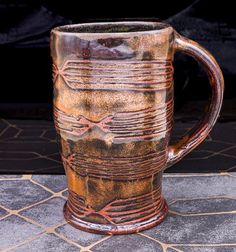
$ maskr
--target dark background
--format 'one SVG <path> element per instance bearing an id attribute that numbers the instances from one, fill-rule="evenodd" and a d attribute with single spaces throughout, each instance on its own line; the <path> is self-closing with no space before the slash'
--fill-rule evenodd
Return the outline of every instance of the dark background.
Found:
<path id="1" fill-rule="evenodd" d="M 104 20 L 127 19 L 161 19 L 171 24 L 180 33 L 198 42 L 209 50 L 217 59 L 224 73 L 226 84 L 224 106 L 220 120 L 234 120 L 236 116 L 235 110 L 236 90 L 236 22 L 234 16 L 234 10 L 233 1 L 195 0 L 167 1 L 139 1 L 133 5 L 120 1 L 111 1 L 107 3 L 100 1 L 50 1 L 36 0 L 32 1 L 22 0 L 0 1 L 0 52 L 1 58 L 0 63 L 1 81 L 0 104 L 0 117 L 9 118 L 34 118 L 47 119 L 51 117 L 52 86 L 51 77 L 51 63 L 49 47 L 49 35 L 52 28 L 63 24 Z M 195 61 L 188 57 L 177 54 L 175 58 L 175 100 L 176 118 L 182 118 L 193 119 L 199 116 L 206 101 L 210 94 L 209 86 L 204 73 Z"/>

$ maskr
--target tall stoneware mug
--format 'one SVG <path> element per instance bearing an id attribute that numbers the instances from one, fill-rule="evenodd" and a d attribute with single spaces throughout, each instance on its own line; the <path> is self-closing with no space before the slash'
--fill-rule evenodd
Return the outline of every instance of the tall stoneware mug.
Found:
<path id="1" fill-rule="evenodd" d="M 163 171 L 169 166 L 175 163 L 192 150 L 204 140 L 216 121 L 221 107 L 223 94 L 223 78 L 220 68 L 209 52 L 196 43 L 179 35 L 172 27 L 167 24 L 158 22 L 112 22 L 110 23 L 92 23 L 63 26 L 53 29 L 51 33 L 51 53 L 53 61 L 54 96 L 54 117 L 55 125 L 59 138 L 62 158 L 67 178 L 69 195 L 64 210 L 65 219 L 74 227 L 84 230 L 98 233 L 113 234 L 124 234 L 136 232 L 149 228 L 161 222 L 167 214 L 168 207 L 161 190 Z M 212 96 L 210 104 L 203 117 L 197 125 L 174 145 L 169 145 L 171 135 L 173 118 L 173 58 L 176 51 L 180 51 L 194 57 L 204 68 L 208 75 L 212 90 Z"/>

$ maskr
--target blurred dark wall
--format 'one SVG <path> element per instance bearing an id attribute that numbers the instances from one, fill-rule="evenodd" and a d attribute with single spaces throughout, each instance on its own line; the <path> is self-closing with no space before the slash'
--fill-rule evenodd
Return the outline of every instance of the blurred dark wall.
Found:
<path id="1" fill-rule="evenodd" d="M 193 0 L 148 2 L 150 1 L 137 2 L 135 6 L 128 5 L 121 1 L 111 1 L 107 3 L 99 1 L 74 1 L 70 0 L 64 1 L 45 1 L 9 0 L 0 2 L 0 52 L 1 58 L 0 63 L 1 81 L 0 104 L 0 117 L 17 117 L 50 118 L 52 95 L 51 66 L 49 46 L 49 33 L 52 28 L 63 24 L 104 20 L 129 19 L 160 19 L 170 23 L 182 34 L 198 42 L 208 49 L 216 58 L 222 68 L 226 80 L 225 105 L 223 116 L 235 119 L 236 115 L 235 111 L 236 89 L 236 20 L 233 13 L 234 9 L 233 1 Z M 192 110 L 198 113 L 198 107 L 210 96 L 210 91 L 205 74 L 191 58 L 177 54 L 175 61 L 175 81 L 176 111 L 193 114 Z"/>

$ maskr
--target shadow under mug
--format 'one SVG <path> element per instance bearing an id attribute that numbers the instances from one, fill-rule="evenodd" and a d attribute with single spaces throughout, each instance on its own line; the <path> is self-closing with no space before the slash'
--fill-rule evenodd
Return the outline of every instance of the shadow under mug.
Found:
<path id="1" fill-rule="evenodd" d="M 170 25 L 159 22 L 128 22 L 94 23 L 70 25 L 54 28 L 51 33 L 51 53 L 53 61 L 54 101 L 54 120 L 60 143 L 61 154 L 67 178 L 69 195 L 64 210 L 65 219 L 72 225 L 83 230 L 99 233 L 114 234 L 124 234 L 137 232 L 151 227 L 161 222 L 167 214 L 168 207 L 161 192 L 163 170 L 175 163 L 191 151 L 204 140 L 215 123 L 222 104 L 224 84 L 222 73 L 217 63 L 210 53 L 195 42 L 181 36 Z M 203 117 L 197 125 L 173 145 L 169 145 L 172 130 L 173 112 L 173 70 L 172 61 L 176 51 L 181 51 L 195 58 L 204 68 L 207 72 L 212 89 L 212 99 Z"/>

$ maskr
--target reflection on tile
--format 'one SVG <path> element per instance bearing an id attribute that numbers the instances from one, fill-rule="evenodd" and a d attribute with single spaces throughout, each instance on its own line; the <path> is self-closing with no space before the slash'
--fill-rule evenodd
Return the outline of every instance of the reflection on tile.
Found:
<path id="1" fill-rule="evenodd" d="M 232 155 L 230 156 L 236 157 L 236 147 L 233 148 L 222 152 L 225 154 Z"/>
<path id="2" fill-rule="evenodd" d="M 35 252 L 80 251 L 81 246 L 83 251 L 102 251 L 106 252 L 115 251 L 135 251 L 146 252 L 159 251 L 174 252 L 178 251 L 191 252 L 231 252 L 236 251 L 236 203 L 236 173 L 231 173 L 203 174 L 165 174 L 163 182 L 164 195 L 171 204 L 169 214 L 165 221 L 153 228 L 145 231 L 141 234 L 118 236 L 110 236 L 98 235 L 77 230 L 65 222 L 62 209 L 65 201 L 63 197 L 57 195 L 67 196 L 65 176 L 57 175 L 34 175 L 31 181 L 31 176 L 7 176 L 3 175 L 0 179 L 0 251 L 14 247 L 14 249 L 6 251 Z M 205 158 L 205 150 L 200 152 L 191 156 L 199 159 L 200 156 Z M 19 216 L 12 215 L 14 208 L 19 210 Z M 58 153 L 52 153 L 48 156 L 55 158 Z M 52 190 L 53 194 L 47 191 L 46 187 Z M 159 243 L 163 242 L 163 248 Z"/>
<path id="3" fill-rule="evenodd" d="M 51 140 L 55 140 L 56 138 L 56 133 L 53 126 L 52 127 L 52 128 L 46 131 L 44 135 L 42 136 L 45 138 L 47 138 Z"/>
<path id="4" fill-rule="evenodd" d="M 51 193 L 50 193 L 39 186 L 34 184 L 31 182 L 27 180 L 3 180 L 0 184 L 0 205 L 1 205 L 10 209 L 15 210 L 28 206 L 39 201 L 47 198 L 51 196 Z"/>
<path id="5" fill-rule="evenodd" d="M 204 150 L 197 150 L 195 151 L 190 153 L 186 158 L 186 160 L 195 160 L 202 159 L 206 159 L 212 156 L 213 154 L 212 152 Z"/>
<path id="6" fill-rule="evenodd" d="M 14 215 L 10 215 L 12 216 L 7 217 L 2 220 L 0 220 L 0 232 L 1 236 L 0 249 L 1 250 L 11 247 L 18 244 L 19 243 L 31 238 L 43 232 L 43 229 L 35 225 L 30 223 L 19 217 Z"/>
<path id="7" fill-rule="evenodd" d="M 3 172 L 8 173 L 13 171 L 16 172 L 16 167 L 20 173 L 21 168 L 21 173 L 23 168 L 24 172 L 29 173 L 39 171 L 43 169 L 49 169 L 59 165 L 58 163 L 53 160 L 50 160 L 46 158 L 36 155 L 38 154 L 32 153 L 15 153 L 5 151 L 4 156 L 3 158 L 2 156 L 0 161 L 1 167 L 1 172 Z"/>
<path id="8" fill-rule="evenodd" d="M 216 140 L 229 143 L 236 144 L 236 140 L 235 136 L 236 134 L 236 130 L 235 123 L 217 123 L 214 128 L 214 129 L 211 133 L 212 138 L 215 140 Z"/>
<path id="9" fill-rule="evenodd" d="M 76 229 L 70 225 L 68 224 L 66 224 L 56 229 L 56 232 L 61 235 L 83 246 L 88 246 L 95 242 L 96 242 L 104 238 L 104 235 L 95 234 L 87 232 L 82 231 L 78 229 Z"/>
<path id="10" fill-rule="evenodd" d="M 154 252 L 163 252 L 163 250 L 159 243 L 156 242 L 146 237 L 140 235 L 134 234 L 132 235 L 119 235 L 113 236 L 110 238 L 92 247 L 92 251 L 97 252 L 103 251 L 104 252 L 108 252 L 112 251 L 117 252 L 122 252 L 126 251 L 133 252 L 141 251 Z"/>
<path id="11" fill-rule="evenodd" d="M 0 143 L 0 172 L 3 173 L 40 173 L 47 173 L 54 172 L 63 174 L 64 170 L 60 159 L 58 155 L 51 158 L 49 156 L 59 152 L 58 145 L 55 140 L 55 130 L 53 126 L 53 122 L 34 120 L 1 120 L 0 129 L 1 136 Z"/>
<path id="12" fill-rule="evenodd" d="M 64 222 L 63 209 L 64 203 L 65 205 L 65 200 L 61 198 L 57 197 L 56 197 L 47 201 L 22 211 L 20 214 L 29 218 L 39 223 L 45 227 L 51 227 L 56 226 Z"/>
<path id="13" fill-rule="evenodd" d="M 4 133 L 1 134 L 1 140 L 11 139 L 13 137 L 17 135 L 17 133 L 21 132 L 19 131 L 20 130 L 14 127 L 10 127 L 6 129 L 4 129 Z"/>
<path id="14" fill-rule="evenodd" d="M 80 251 L 80 249 L 62 239 L 58 237 L 53 234 L 45 234 L 40 237 L 27 244 L 21 246 L 15 249 L 11 250 L 11 252 L 76 252 Z"/>
<path id="15" fill-rule="evenodd" d="M 5 141 L 7 142 L 1 142 L 0 140 L 0 149 L 1 151 L 18 152 L 32 152 L 37 153 L 40 155 L 50 155 L 59 151 L 57 143 L 48 142 L 46 145 L 45 142 L 37 142 L 37 143 L 26 141 L 28 140 L 20 141 L 19 141 L 12 143 Z M 14 157 L 14 156 L 12 153 L 12 157 Z"/>
<path id="16" fill-rule="evenodd" d="M 214 152 L 219 152 L 227 148 L 229 148 L 235 145 L 228 143 L 224 143 L 218 142 L 213 140 L 213 141 L 206 140 L 202 142 L 196 149 L 197 150 L 209 151 Z"/>
<path id="17" fill-rule="evenodd" d="M 192 172 L 199 172 L 197 173 L 206 172 L 214 172 L 225 171 L 236 165 L 236 158 L 234 157 L 226 156 L 219 154 L 213 155 L 215 156 L 210 155 L 208 158 L 204 159 L 188 159 L 188 156 L 173 166 L 167 169 L 166 172 L 183 172 L 183 171 L 191 173 Z"/>

